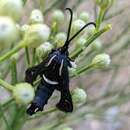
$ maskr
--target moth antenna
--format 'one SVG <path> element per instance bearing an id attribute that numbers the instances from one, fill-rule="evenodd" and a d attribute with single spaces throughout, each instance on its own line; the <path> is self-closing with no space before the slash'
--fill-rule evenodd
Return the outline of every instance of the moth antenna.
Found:
<path id="1" fill-rule="evenodd" d="M 68 40 L 68 44 L 69 43 L 81 32 L 87 27 L 90 25 L 91 25 L 95 26 L 96 29 L 96 24 L 97 23 L 91 22 L 89 23 L 88 23 L 85 25 L 75 34 Z"/>
<path id="2" fill-rule="evenodd" d="M 71 27 L 73 18 L 73 12 L 70 8 L 66 8 L 66 11 L 67 9 L 70 13 L 70 20 L 68 28 L 67 37 L 65 44 L 67 47 L 69 43 L 69 41 L 68 43 L 70 34 L 71 31 Z"/>
<path id="3" fill-rule="evenodd" d="M 61 52 L 65 53 L 68 49 L 69 41 L 68 43 L 69 39 L 71 30 L 71 28 L 73 17 L 73 12 L 70 8 L 66 8 L 66 11 L 67 9 L 70 13 L 70 20 L 68 28 L 67 37 L 66 41 L 65 42 L 65 43 L 61 49 Z"/>

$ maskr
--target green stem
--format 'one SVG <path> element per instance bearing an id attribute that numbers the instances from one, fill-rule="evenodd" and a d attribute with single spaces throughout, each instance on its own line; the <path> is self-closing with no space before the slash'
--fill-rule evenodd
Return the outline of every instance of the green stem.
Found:
<path id="1" fill-rule="evenodd" d="M 75 73 L 76 74 L 71 75 L 70 77 L 72 78 L 76 76 L 76 75 L 80 75 L 80 74 L 93 68 L 93 64 L 88 65 L 84 66 L 83 66 L 77 69 Z"/>
<path id="2" fill-rule="evenodd" d="M 9 90 L 10 91 L 12 91 L 13 87 L 13 86 L 4 81 L 5 80 L 0 79 L 0 85 L 5 88 Z"/>
<path id="3" fill-rule="evenodd" d="M 12 130 L 12 129 L 9 124 L 4 114 L 4 112 L 0 103 L 0 107 L 1 115 L 6 125 L 7 129 L 8 130 Z"/>
<path id="4" fill-rule="evenodd" d="M 107 9 L 104 9 L 100 8 L 99 14 L 96 20 L 96 30 L 97 32 L 100 28 L 100 26 L 104 18 L 104 17 L 106 10 Z"/>
<path id="5" fill-rule="evenodd" d="M 88 38 L 86 44 L 85 42 L 85 47 L 87 47 L 96 39 L 105 32 L 111 29 L 111 27 L 112 26 L 108 25 L 107 26 L 97 32 L 96 31 L 93 35 Z M 69 56 L 73 59 L 75 59 L 83 50 L 83 48 L 81 47 L 77 48 L 72 52 L 73 53 Z"/>
<path id="6" fill-rule="evenodd" d="M 32 66 L 35 65 L 36 61 L 36 49 L 34 47 L 33 51 L 32 64 Z"/>
<path id="7" fill-rule="evenodd" d="M 30 60 L 29 51 L 28 47 L 25 47 L 26 59 L 28 66 L 30 66 Z"/>
<path id="8" fill-rule="evenodd" d="M 12 61 L 11 66 L 11 75 L 12 81 L 11 82 L 13 85 L 17 83 L 17 70 L 16 61 Z"/>
<path id="9" fill-rule="evenodd" d="M 44 10 L 44 7 L 45 1 L 43 0 L 39 0 L 40 8 L 40 9 L 42 12 L 43 14 Z"/>
<path id="10" fill-rule="evenodd" d="M 3 108 L 5 109 L 15 100 L 12 98 L 10 99 L 4 103 L 2 105 Z"/>
<path id="11" fill-rule="evenodd" d="M 21 130 L 26 120 L 26 116 L 25 109 L 23 107 L 19 107 L 18 109 L 17 107 L 17 112 L 16 110 L 14 118 L 11 125 L 11 126 L 13 129 L 14 130 Z"/>
<path id="12" fill-rule="evenodd" d="M 0 58 L 0 63 L 4 61 L 9 58 L 11 57 L 9 56 L 11 56 L 17 52 L 22 48 L 24 47 L 24 41 L 21 41 L 18 45 L 8 52 L 2 56 Z"/>
<path id="13" fill-rule="evenodd" d="M 49 109 L 39 114 L 36 114 L 35 117 L 31 117 L 27 119 L 30 120 L 38 118 L 49 113 L 50 113 L 54 112 L 58 109 L 54 107 L 54 108 Z"/>

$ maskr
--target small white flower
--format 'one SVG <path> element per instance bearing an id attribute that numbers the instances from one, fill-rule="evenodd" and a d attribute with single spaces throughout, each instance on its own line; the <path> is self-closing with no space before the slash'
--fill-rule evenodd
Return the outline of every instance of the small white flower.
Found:
<path id="1" fill-rule="evenodd" d="M 0 3 L 0 15 L 6 16 L 10 16 L 12 18 L 16 21 L 19 21 L 21 17 L 23 9 L 23 4 L 22 0 L 1 0 Z"/>
<path id="2" fill-rule="evenodd" d="M 86 23 L 88 22 L 89 18 L 89 14 L 86 12 L 81 12 L 80 16 L 78 17 Z"/>
<path id="3" fill-rule="evenodd" d="M 97 51 L 102 49 L 102 45 L 101 41 L 97 39 L 97 40 L 94 41 L 91 45 L 91 49 Z"/>
<path id="4" fill-rule="evenodd" d="M 8 47 L 17 40 L 19 36 L 18 35 L 18 30 L 15 24 L 12 20 L 13 19 L 11 19 L 8 17 L 0 17 L 0 49 L 7 47 Z"/>
<path id="5" fill-rule="evenodd" d="M 21 26 L 20 30 L 22 37 L 29 28 L 29 25 L 27 24 L 25 24 Z"/>
<path id="6" fill-rule="evenodd" d="M 45 57 L 52 49 L 53 47 L 51 43 L 47 42 L 46 42 L 42 44 L 36 49 L 36 53 L 37 57 L 41 58 L 41 59 Z"/>
<path id="7" fill-rule="evenodd" d="M 85 47 L 86 39 L 83 37 L 79 37 L 81 38 L 77 39 L 76 43 L 77 47 L 83 47 L 84 48 Z"/>
<path id="8" fill-rule="evenodd" d="M 24 38 L 25 43 L 28 47 L 32 48 L 36 48 L 37 47 L 44 42 L 46 42 L 48 40 L 50 33 L 50 28 L 45 24 L 34 24 L 30 26 L 29 27 L 26 32 Z"/>
<path id="9" fill-rule="evenodd" d="M 29 20 L 29 21 L 31 24 L 38 23 L 43 23 L 44 19 L 41 11 L 37 9 L 33 9 L 35 10 L 32 10 Z"/>
<path id="10" fill-rule="evenodd" d="M 114 0 L 96 0 L 96 3 L 102 8 L 108 8 L 113 4 Z"/>
<path id="11" fill-rule="evenodd" d="M 77 88 L 73 90 L 72 93 L 72 97 L 74 104 L 80 104 L 85 103 L 86 99 L 87 99 L 87 95 L 85 91 L 84 90 L 80 88 Z"/>
<path id="12" fill-rule="evenodd" d="M 54 10 L 52 14 L 52 21 L 59 23 L 62 23 L 64 20 L 64 13 L 60 10 Z"/>
<path id="13" fill-rule="evenodd" d="M 13 95 L 17 103 L 22 104 L 24 105 L 29 103 L 33 100 L 34 96 L 34 89 L 30 84 L 26 83 L 18 83 L 20 84 L 16 84 L 16 85 L 13 89 Z"/>
<path id="14" fill-rule="evenodd" d="M 77 20 L 75 20 L 72 24 L 72 32 L 74 33 L 80 30 L 85 24 L 85 22 L 83 20 L 79 19 Z"/>
<path id="15" fill-rule="evenodd" d="M 56 35 L 54 40 L 57 48 L 62 47 L 64 44 L 66 40 L 67 37 L 66 34 L 67 33 L 61 32 L 57 34 Z"/>
<path id="16" fill-rule="evenodd" d="M 104 54 L 99 54 L 94 57 L 92 61 L 92 64 L 95 66 L 93 67 L 100 68 L 108 67 L 111 61 L 110 56 L 108 54 L 102 53 Z"/>

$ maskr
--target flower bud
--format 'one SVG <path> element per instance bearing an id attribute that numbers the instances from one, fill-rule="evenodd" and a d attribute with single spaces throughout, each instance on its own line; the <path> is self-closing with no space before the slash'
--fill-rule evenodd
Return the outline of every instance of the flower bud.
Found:
<path id="1" fill-rule="evenodd" d="M 111 61 L 110 56 L 108 54 L 102 53 L 104 54 L 99 54 L 94 57 L 92 61 L 92 66 L 93 64 L 95 68 L 103 68 L 108 67 Z"/>
<path id="2" fill-rule="evenodd" d="M 84 48 L 85 47 L 86 39 L 84 37 L 80 37 L 76 42 L 76 46 L 79 47 L 83 47 Z"/>
<path id="3" fill-rule="evenodd" d="M 51 53 L 51 51 L 53 47 L 51 43 L 47 42 L 46 42 L 42 44 L 36 49 L 36 56 L 41 59 L 43 59 L 50 51 Z"/>
<path id="4" fill-rule="evenodd" d="M 85 103 L 86 99 L 87 99 L 87 95 L 85 91 L 84 90 L 80 88 L 77 88 L 73 90 L 72 93 L 72 97 L 74 104 L 81 104 Z"/>
<path id="5" fill-rule="evenodd" d="M 36 9 L 35 9 L 33 10 L 32 10 L 29 20 L 30 24 L 41 23 L 43 23 L 44 19 L 43 18 L 42 12 L 40 10 Z"/>
<path id="6" fill-rule="evenodd" d="M 29 28 L 29 25 L 27 24 L 25 24 L 21 26 L 20 30 L 22 37 Z"/>
<path id="7" fill-rule="evenodd" d="M 52 21 L 58 23 L 62 23 L 64 20 L 64 13 L 60 10 L 54 10 L 52 14 Z"/>
<path id="8" fill-rule="evenodd" d="M 62 47 L 64 44 L 67 38 L 66 33 L 62 32 L 61 32 L 57 34 L 56 35 L 54 40 L 57 48 Z"/>
<path id="9" fill-rule="evenodd" d="M 25 105 L 29 103 L 33 100 L 34 96 L 34 90 L 32 86 L 30 84 L 26 83 L 18 83 L 20 84 L 16 84 L 16 85 L 13 89 L 13 95 L 15 99 L 18 104 L 22 104 Z"/>
<path id="10" fill-rule="evenodd" d="M 79 20 L 75 20 L 72 24 L 72 32 L 75 33 L 81 29 L 85 24 L 86 23 L 82 20 L 78 19 Z"/>
<path id="11" fill-rule="evenodd" d="M 61 130 L 73 130 L 73 129 L 69 127 L 66 127 Z"/>
<path id="12" fill-rule="evenodd" d="M 32 48 L 36 48 L 37 47 L 44 42 L 48 40 L 50 33 L 50 28 L 45 24 L 34 24 L 30 26 L 29 27 L 26 32 L 24 38 L 25 43 L 28 47 Z"/>
<path id="13" fill-rule="evenodd" d="M 6 47 L 10 47 L 12 43 L 14 43 L 18 38 L 18 31 L 16 26 L 14 22 L 8 17 L 0 17 L 0 49 L 2 49 Z"/>
<path id="14" fill-rule="evenodd" d="M 113 4 L 114 0 L 96 0 L 96 3 L 103 9 L 107 9 L 108 8 Z"/>
<path id="15" fill-rule="evenodd" d="M 79 17 L 79 18 L 85 22 L 86 24 L 88 22 L 89 18 L 89 14 L 86 12 L 82 12 Z"/>
<path id="16" fill-rule="evenodd" d="M 6 16 L 10 16 L 12 18 L 16 21 L 19 21 L 21 17 L 23 9 L 23 4 L 22 0 L 1 0 L 0 3 L 0 15 Z"/>
<path id="17" fill-rule="evenodd" d="M 91 49 L 95 51 L 98 51 L 102 49 L 102 44 L 100 40 L 95 40 L 91 45 Z"/>

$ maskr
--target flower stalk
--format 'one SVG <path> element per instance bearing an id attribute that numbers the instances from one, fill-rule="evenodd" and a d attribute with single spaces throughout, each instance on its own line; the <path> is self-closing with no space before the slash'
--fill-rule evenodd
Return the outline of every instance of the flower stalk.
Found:
<path id="1" fill-rule="evenodd" d="M 104 33 L 110 30 L 111 29 L 111 25 L 110 24 L 106 26 L 102 29 L 97 32 L 96 32 L 91 36 L 89 37 L 84 45 L 86 46 L 84 47 L 87 47 L 96 39 Z M 83 48 L 81 47 L 77 48 L 70 54 L 70 56 L 73 60 L 74 59 L 83 51 Z"/>
<path id="2" fill-rule="evenodd" d="M 10 91 L 14 90 L 13 89 L 13 86 L 4 81 L 5 80 L 0 79 L 0 85 L 6 89 Z"/>

